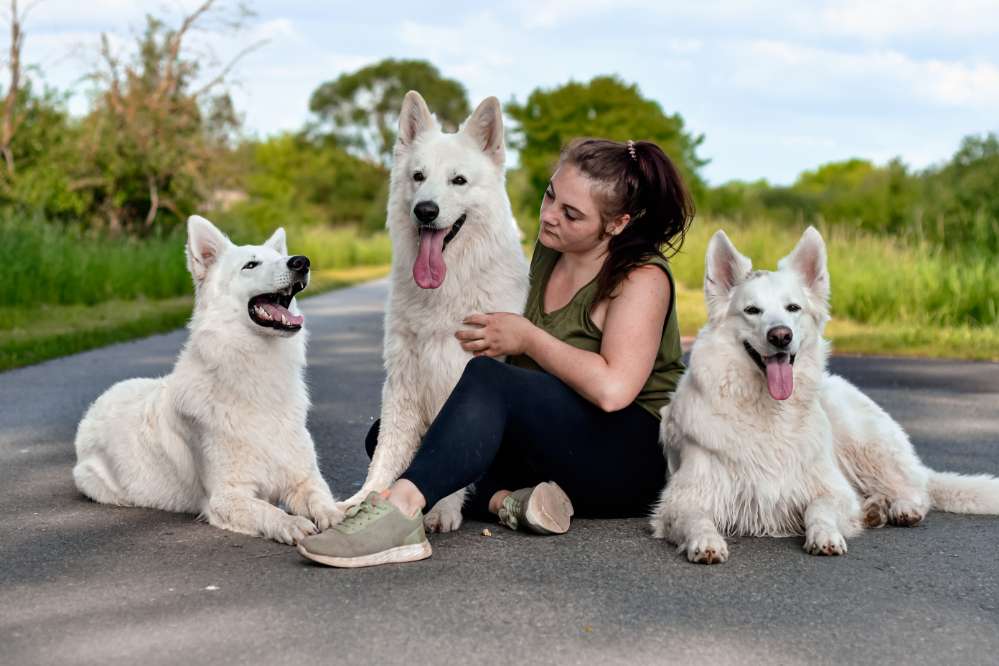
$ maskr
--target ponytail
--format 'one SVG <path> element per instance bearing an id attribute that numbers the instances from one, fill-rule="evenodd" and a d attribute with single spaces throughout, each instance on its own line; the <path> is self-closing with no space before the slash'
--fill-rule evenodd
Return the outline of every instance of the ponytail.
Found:
<path id="1" fill-rule="evenodd" d="M 597 291 L 594 302 L 610 298 L 618 286 L 632 270 L 656 255 L 667 257 L 663 252 L 664 247 L 671 258 L 679 251 L 695 213 L 694 204 L 677 168 L 657 144 L 646 141 L 629 141 L 625 143 L 596 139 L 580 139 L 569 144 L 562 153 L 560 164 L 571 164 L 597 184 L 593 191 L 604 224 L 627 214 L 631 219 L 621 233 L 611 238 L 608 245 L 608 255 L 597 277 Z"/>

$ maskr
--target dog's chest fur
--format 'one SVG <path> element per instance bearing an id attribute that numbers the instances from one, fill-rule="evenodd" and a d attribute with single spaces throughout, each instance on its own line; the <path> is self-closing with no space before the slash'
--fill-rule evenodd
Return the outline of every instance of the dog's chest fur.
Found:
<path id="1" fill-rule="evenodd" d="M 740 358 L 738 348 L 731 354 L 722 353 L 707 335 L 695 346 L 689 371 L 683 378 L 663 423 L 663 439 L 671 445 L 670 457 L 678 464 L 703 464 L 711 484 L 702 492 L 722 534 L 785 536 L 802 533 L 805 508 L 818 491 L 817 467 L 832 457 L 832 443 L 826 415 L 817 399 L 822 367 L 814 354 L 800 354 L 795 374 L 795 394 L 784 402 L 773 401 L 759 372 L 748 359 Z"/>
<path id="2" fill-rule="evenodd" d="M 308 449 L 305 429 L 309 402 L 304 378 L 305 330 L 290 339 L 229 335 L 225 345 L 217 344 L 216 331 L 194 328 L 188 345 L 181 354 L 174 372 L 166 381 L 165 397 L 179 418 L 177 425 L 185 430 L 192 454 L 203 462 L 201 469 L 206 479 L 235 479 L 256 486 L 260 494 L 273 500 L 284 490 L 301 481 L 299 477 L 314 454 Z"/>

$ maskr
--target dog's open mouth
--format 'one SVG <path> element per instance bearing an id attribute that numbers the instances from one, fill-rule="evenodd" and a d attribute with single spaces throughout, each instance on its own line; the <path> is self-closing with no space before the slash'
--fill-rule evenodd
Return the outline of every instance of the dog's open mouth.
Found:
<path id="1" fill-rule="evenodd" d="M 438 229 L 428 225 L 418 227 L 419 243 L 416 259 L 413 268 L 413 276 L 416 283 L 423 289 L 436 289 L 443 283 L 446 273 L 446 267 L 443 257 L 443 251 L 459 232 L 466 220 L 466 214 L 462 214 L 450 228 Z"/>
<path id="2" fill-rule="evenodd" d="M 753 348 L 749 343 L 744 341 L 744 348 L 766 377 L 768 390 L 771 396 L 777 400 L 785 400 L 790 397 L 793 391 L 793 366 L 796 355 L 780 352 L 770 356 L 764 357 Z"/>
<path id="3" fill-rule="evenodd" d="M 304 323 L 304 316 L 300 314 L 293 314 L 288 309 L 294 296 L 305 288 L 305 282 L 300 281 L 294 283 L 286 289 L 273 293 L 260 294 L 250 299 L 248 304 L 249 316 L 258 325 L 283 331 L 299 331 Z"/>

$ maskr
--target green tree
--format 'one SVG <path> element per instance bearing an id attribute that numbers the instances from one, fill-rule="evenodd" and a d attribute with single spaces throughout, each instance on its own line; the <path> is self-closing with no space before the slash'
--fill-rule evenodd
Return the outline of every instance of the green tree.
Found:
<path id="1" fill-rule="evenodd" d="M 463 85 L 457 81 L 443 77 L 437 68 L 425 61 L 387 59 L 320 85 L 312 94 L 309 106 L 318 119 L 315 129 L 331 134 L 342 145 L 354 154 L 386 166 L 390 165 L 398 123 L 398 115 L 405 94 L 410 90 L 419 90 L 445 130 L 454 131 L 470 112 L 466 91 Z"/>
<path id="2" fill-rule="evenodd" d="M 697 201 L 705 188 L 698 170 L 707 162 L 696 154 L 704 135 L 694 136 L 685 130 L 684 121 L 678 113 L 667 114 L 657 101 L 643 97 L 636 85 L 630 85 L 613 76 L 599 76 L 586 83 L 571 82 L 553 89 L 535 89 L 522 105 L 514 101 L 507 104 L 504 111 L 518 123 L 511 142 L 519 151 L 521 168 L 528 174 L 528 187 L 523 194 L 527 199 L 516 202 L 520 209 L 536 208 L 563 146 L 574 138 L 588 136 L 624 141 L 629 139 L 654 141 L 675 161 Z"/>
<path id="3" fill-rule="evenodd" d="M 922 194 L 922 206 L 926 213 L 926 234 L 948 245 L 968 244 L 994 252 L 999 251 L 999 136 L 991 133 L 981 136 L 973 135 L 965 137 L 952 159 L 941 167 L 929 169 L 925 172 Z"/>
<path id="4" fill-rule="evenodd" d="M 217 163 L 227 154 L 239 122 L 224 83 L 235 60 L 213 75 L 203 72 L 200 59 L 185 52 L 185 38 L 211 14 L 215 0 L 206 0 L 174 28 L 153 16 L 147 16 L 146 27 L 126 63 L 113 53 L 106 35 L 102 37 L 102 67 L 91 76 L 98 87 L 92 109 L 84 120 L 84 134 L 77 183 L 90 188 L 97 211 L 113 233 L 123 229 L 144 234 L 152 229 L 162 209 L 169 213 L 163 221 L 168 224 L 180 221 L 210 197 Z M 231 24 L 236 28 L 246 13 L 240 6 Z M 236 60 L 257 45 L 254 45 L 240 53 Z"/>
<path id="5" fill-rule="evenodd" d="M 379 166 L 353 156 L 331 142 L 311 137 L 303 133 L 284 133 L 259 142 L 251 142 L 243 147 L 241 159 L 250 164 L 243 186 L 249 197 L 226 214 L 227 228 L 238 228 L 251 237 L 270 233 L 274 227 L 282 225 L 355 224 L 362 222 L 387 179 L 387 173 Z M 384 226 L 384 206 L 381 217 Z"/>

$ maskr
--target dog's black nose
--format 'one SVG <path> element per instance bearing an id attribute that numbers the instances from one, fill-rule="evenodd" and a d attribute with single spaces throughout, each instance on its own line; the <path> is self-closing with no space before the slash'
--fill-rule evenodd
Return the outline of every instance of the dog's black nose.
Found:
<path id="1" fill-rule="evenodd" d="M 767 340 L 774 346 L 778 348 L 785 348 L 790 345 L 793 338 L 793 334 L 790 328 L 785 326 L 778 326 L 771 329 L 767 332 Z"/>
<path id="2" fill-rule="evenodd" d="M 429 201 L 421 201 L 415 205 L 414 212 L 417 218 L 423 223 L 427 224 L 435 220 L 439 213 L 439 208 L 436 203 Z"/>
<path id="3" fill-rule="evenodd" d="M 304 273 L 309 271 L 310 261 L 307 256 L 297 255 L 289 258 L 287 265 L 290 270 L 297 272 Z"/>

